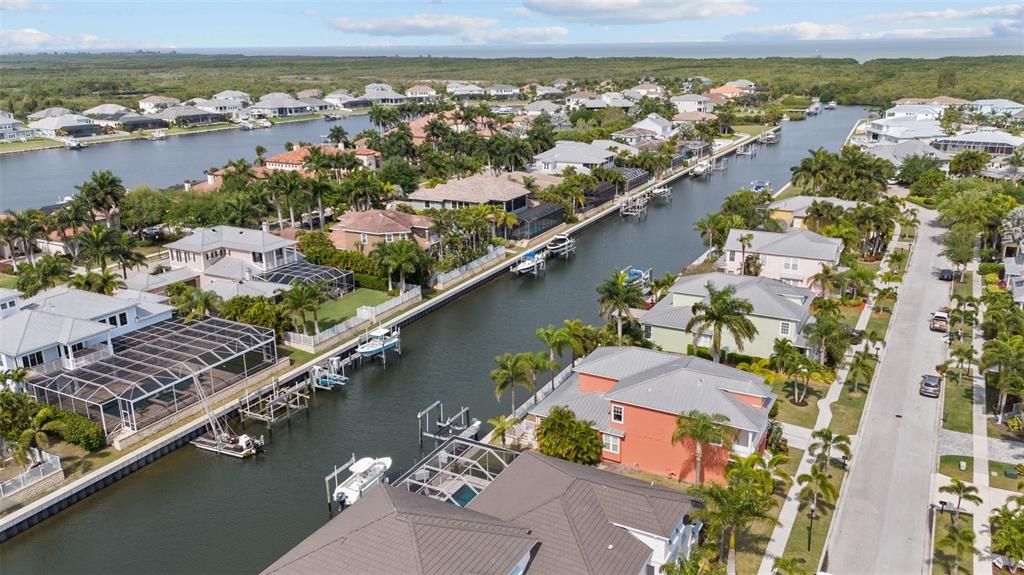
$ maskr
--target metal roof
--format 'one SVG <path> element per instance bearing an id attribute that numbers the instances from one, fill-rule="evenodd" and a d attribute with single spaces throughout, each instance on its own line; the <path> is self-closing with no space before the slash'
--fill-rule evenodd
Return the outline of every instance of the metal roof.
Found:
<path id="1" fill-rule="evenodd" d="M 811 290 L 786 284 L 780 281 L 762 277 L 727 274 L 719 272 L 682 276 L 670 289 L 670 293 L 688 295 L 703 298 L 707 297 L 706 283 L 710 282 L 719 289 L 732 285 L 736 288 L 736 297 L 748 300 L 753 305 L 754 311 L 752 315 L 780 319 L 796 321 L 801 324 L 811 316 L 810 307 L 815 295 Z M 691 306 L 673 306 L 673 297 L 666 297 L 640 318 L 643 324 L 683 329 L 692 315 Z"/>
<path id="2" fill-rule="evenodd" d="M 291 285 L 297 282 L 308 284 L 324 282 L 335 286 L 354 285 L 354 276 L 353 272 L 332 267 L 313 264 L 303 260 L 289 263 L 257 276 L 262 281 Z"/>
<path id="3" fill-rule="evenodd" d="M 256 252 L 264 252 L 294 245 L 296 241 L 287 239 L 259 230 L 224 225 L 207 228 L 196 228 L 193 233 L 165 246 L 168 249 L 176 249 L 191 252 L 203 252 L 214 249 L 225 248 Z"/>
<path id="4" fill-rule="evenodd" d="M 724 249 L 728 251 L 739 251 L 743 249 L 740 243 L 739 238 L 745 235 L 751 236 L 751 243 L 746 249 L 746 253 L 766 254 L 804 259 L 811 259 L 837 263 L 844 247 L 841 239 L 827 237 L 805 229 L 786 232 L 771 232 L 756 230 L 731 229 L 725 243 Z"/>
<path id="5" fill-rule="evenodd" d="M 23 310 L 0 320 L 0 353 L 15 357 L 45 349 L 58 344 L 69 345 L 106 333 L 111 329 L 109 325 L 87 319 L 80 319 L 32 310 Z"/>

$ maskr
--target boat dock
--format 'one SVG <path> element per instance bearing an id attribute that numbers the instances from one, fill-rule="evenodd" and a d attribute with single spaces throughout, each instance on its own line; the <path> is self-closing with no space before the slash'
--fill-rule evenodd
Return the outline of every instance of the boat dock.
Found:
<path id="1" fill-rule="evenodd" d="M 423 410 L 417 413 L 419 446 L 422 447 L 424 437 L 444 442 L 454 436 L 475 439 L 481 425 L 481 421 L 469 418 L 469 407 L 463 406 L 453 415 L 445 419 L 444 414 L 444 404 L 439 399 Z M 437 409 L 437 420 L 431 420 L 431 414 Z"/>
<path id="2" fill-rule="evenodd" d="M 271 383 L 255 390 L 247 391 L 238 401 L 238 412 L 242 421 L 253 420 L 261 421 L 269 426 L 282 421 L 288 420 L 293 414 L 309 409 L 311 381 L 307 379 L 298 381 L 288 386 L 283 386 L 276 377 Z"/>

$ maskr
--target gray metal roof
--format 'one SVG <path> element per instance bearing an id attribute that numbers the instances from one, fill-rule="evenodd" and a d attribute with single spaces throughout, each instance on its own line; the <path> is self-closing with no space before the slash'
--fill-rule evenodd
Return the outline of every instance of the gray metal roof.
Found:
<path id="1" fill-rule="evenodd" d="M 176 283 L 190 280 L 200 276 L 201 272 L 185 267 L 171 270 L 158 274 L 154 274 L 142 273 L 129 277 L 125 282 L 127 288 L 146 291 L 147 290 L 158 289 Z"/>
<path id="2" fill-rule="evenodd" d="M 603 164 L 613 158 L 615 154 L 610 151 L 591 144 L 571 141 L 558 141 L 553 148 L 535 155 L 534 160 L 542 162 L 554 162 L 588 164 Z"/>
<path id="3" fill-rule="evenodd" d="M 263 574 L 303 574 L 324 573 L 362 575 L 372 573 L 432 575 L 477 574 L 508 575 L 521 558 L 537 546 L 538 540 L 526 527 L 384 484 L 376 488 L 300 543 L 266 569 Z"/>
<path id="4" fill-rule="evenodd" d="M 135 303 L 111 296 L 61 286 L 45 290 L 26 300 L 20 305 L 21 309 L 44 311 L 51 314 L 78 319 L 90 320 L 104 318 L 132 307 Z"/>
<path id="5" fill-rule="evenodd" d="M 707 296 L 706 284 L 710 282 L 719 289 L 732 285 L 736 287 L 736 297 L 748 300 L 755 310 L 752 315 L 793 321 L 802 325 L 811 315 L 810 306 L 815 294 L 809 289 L 789 285 L 777 280 L 762 277 L 727 274 L 718 272 L 682 276 L 670 289 L 671 293 L 681 294 L 703 297 Z M 683 329 L 692 315 L 691 306 L 672 306 L 672 297 L 666 297 L 640 318 L 643 324 Z"/>
<path id="6" fill-rule="evenodd" d="M 165 246 L 169 249 L 177 249 L 192 252 L 203 252 L 214 249 L 223 248 L 242 250 L 252 252 L 265 252 L 279 248 L 288 247 L 298 243 L 260 230 L 228 226 L 216 226 L 211 228 L 196 228 L 193 233 Z"/>
<path id="7" fill-rule="evenodd" d="M 108 332 L 112 327 L 107 324 L 89 320 L 61 316 L 36 310 L 23 310 L 0 320 L 0 353 L 15 357 L 49 348 L 57 344 L 68 345 Z"/>
<path id="8" fill-rule="evenodd" d="M 741 236 L 749 234 L 752 238 L 751 245 L 745 249 L 747 253 L 754 253 L 806 259 L 811 259 L 837 263 L 843 248 L 843 243 L 841 239 L 823 236 L 805 229 L 786 232 L 771 232 L 752 230 L 731 229 L 727 238 L 724 249 L 728 251 L 739 251 L 743 249 L 739 240 Z"/>
<path id="9" fill-rule="evenodd" d="M 825 203 L 848 210 L 852 209 L 858 206 L 860 202 L 844 200 L 838 198 L 822 196 L 811 196 L 799 195 L 776 201 L 768 205 L 769 210 L 787 211 L 792 212 L 795 216 L 800 217 L 806 216 L 807 208 L 816 201 Z M 902 146 L 902 143 L 895 146 Z"/>
<path id="10" fill-rule="evenodd" d="M 215 116 L 223 117 L 221 114 L 204 110 L 189 106 L 180 105 L 167 108 L 154 115 L 155 117 L 166 120 L 171 121 L 177 120 L 183 118 L 203 118 Z"/>
<path id="11" fill-rule="evenodd" d="M 623 435 L 621 430 L 615 429 L 610 426 L 610 404 L 601 392 L 581 391 L 579 387 L 579 378 L 578 374 L 574 374 L 536 405 L 528 410 L 528 413 L 545 418 L 553 407 L 564 406 L 572 410 L 578 419 L 591 422 L 592 426 L 603 433 L 619 436 Z"/>
<path id="12" fill-rule="evenodd" d="M 950 154 L 938 150 L 922 140 L 907 140 L 894 144 L 886 144 L 876 145 L 865 148 L 867 152 L 878 158 L 888 160 L 897 166 L 901 165 L 906 157 L 913 155 L 919 155 L 930 156 L 946 162 L 951 158 Z"/>
<path id="13" fill-rule="evenodd" d="M 651 556 L 651 549 L 630 534 L 623 526 L 663 537 L 670 537 L 678 524 L 701 506 L 697 500 L 681 492 L 652 486 L 644 482 L 598 469 L 548 457 L 533 451 L 525 451 L 468 505 L 470 509 L 527 526 L 542 543 L 529 569 L 530 574 L 599 575 L 615 575 L 641 573 Z"/>

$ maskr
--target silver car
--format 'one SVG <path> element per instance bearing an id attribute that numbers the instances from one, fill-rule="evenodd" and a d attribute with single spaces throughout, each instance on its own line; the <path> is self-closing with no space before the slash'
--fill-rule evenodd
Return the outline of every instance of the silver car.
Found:
<path id="1" fill-rule="evenodd" d="M 941 378 L 934 375 L 924 375 L 920 384 L 919 393 L 923 396 L 934 398 L 938 398 L 940 394 Z"/>

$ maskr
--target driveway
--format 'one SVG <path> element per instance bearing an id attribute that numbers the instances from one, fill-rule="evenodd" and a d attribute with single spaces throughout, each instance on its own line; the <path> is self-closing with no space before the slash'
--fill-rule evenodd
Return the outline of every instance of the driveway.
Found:
<path id="1" fill-rule="evenodd" d="M 891 324 L 884 354 L 863 421 L 854 463 L 831 535 L 827 571 L 838 574 L 927 574 L 930 551 L 929 523 L 930 481 L 936 461 L 937 429 L 942 401 L 919 396 L 918 385 L 922 374 L 935 372 L 935 366 L 945 360 L 945 349 L 940 334 L 929 331 L 928 323 L 930 312 L 949 304 L 949 284 L 936 279 L 937 270 L 946 266 L 939 241 L 944 231 L 934 221 L 935 211 L 920 209 L 919 237 Z"/>

